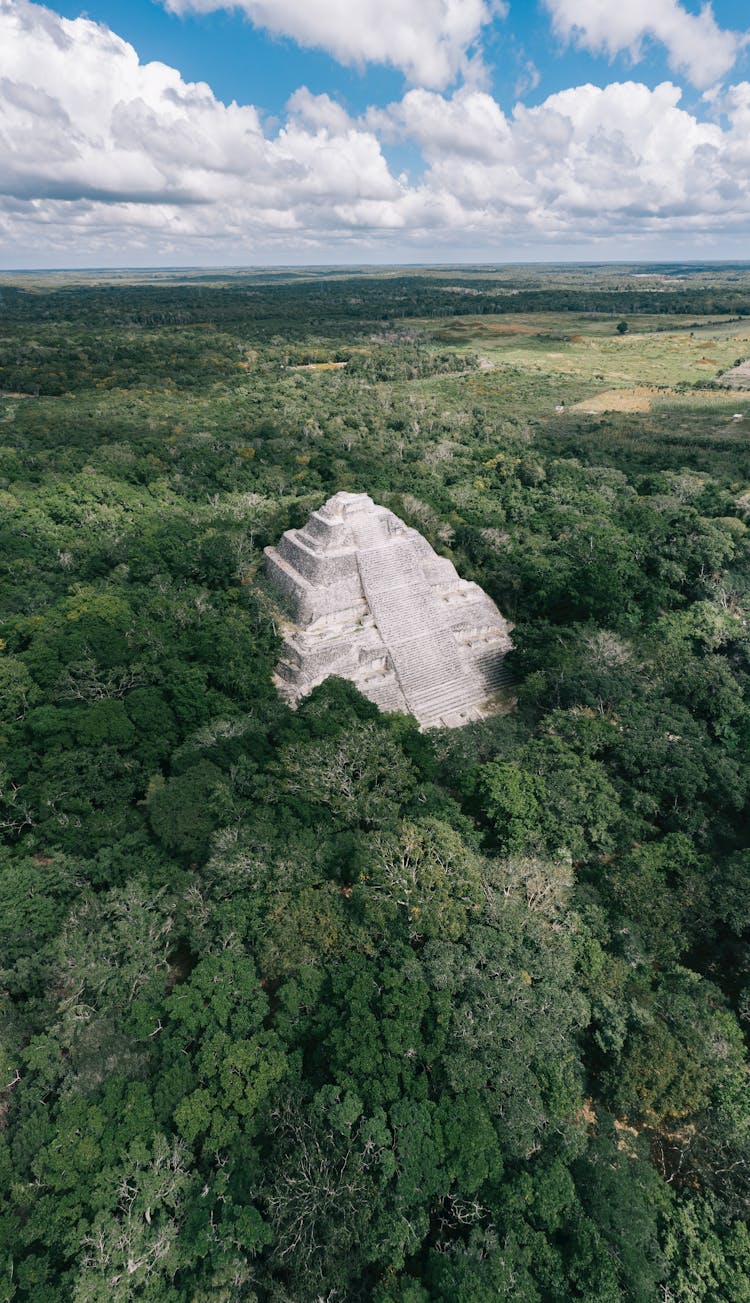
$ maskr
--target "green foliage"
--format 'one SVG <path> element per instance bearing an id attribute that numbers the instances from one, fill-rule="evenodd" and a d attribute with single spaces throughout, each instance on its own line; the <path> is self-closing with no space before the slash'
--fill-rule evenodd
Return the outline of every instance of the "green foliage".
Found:
<path id="1" fill-rule="evenodd" d="M 511 762 L 488 762 L 477 771 L 473 784 L 479 807 L 488 820 L 500 849 L 512 854 L 521 853 L 541 839 L 541 826 L 542 812 L 548 800 L 544 780 L 537 774 L 532 773 Z"/>
<path id="2" fill-rule="evenodd" d="M 514 268 L 387 275 L 266 273 L 3 289 L 0 614 L 0 1298 L 17 1303 L 146 1299 L 198 1303 L 345 1299 L 393 1303 L 524 1301 L 750 1303 L 750 1119 L 743 1023 L 750 1021 L 747 817 L 750 665 L 747 439 L 718 418 L 719 391 L 662 392 L 650 412 L 587 414 L 575 405 L 617 378 L 673 386 L 698 348 L 734 357 L 743 325 L 694 318 L 747 308 L 745 271 L 685 268 L 679 285 L 647 288 L 627 270 Z M 326 680 L 292 713 L 272 685 L 282 617 L 262 577 L 262 549 L 338 489 L 367 490 L 419 529 L 513 619 L 516 708 L 463 729 L 422 733 L 408 716 L 383 715 L 346 680 Z"/>
<path id="3" fill-rule="evenodd" d="M 277 766 L 272 771 L 275 789 L 283 795 L 327 812 L 332 819 L 345 825 L 363 825 L 369 829 L 391 821 L 395 810 L 410 798 L 414 783 L 413 769 L 396 742 L 373 721 L 348 728 L 332 737 L 316 738 L 303 744 L 293 743 L 282 749 Z"/>
<path id="4" fill-rule="evenodd" d="M 365 906 L 373 891 L 404 912 L 410 934 L 415 937 L 456 939 L 465 931 L 470 913 L 479 911 L 481 903 L 481 863 L 450 826 L 436 819 L 430 818 L 412 822 L 405 821 L 395 833 L 374 839 L 372 845 L 373 858 L 366 874 L 360 875 L 368 888 L 363 894 Z"/>
<path id="5" fill-rule="evenodd" d="M 728 1298 L 743 1303 L 750 1299 L 750 1238 L 746 1224 L 739 1222 L 723 1223 L 712 1201 L 696 1198 L 684 1200 L 670 1208 L 666 1219 L 665 1251 L 667 1259 L 669 1287 L 676 1298 L 684 1299 L 686 1303 L 717 1303 Z"/>
<path id="6" fill-rule="evenodd" d="M 211 833 L 216 826 L 212 803 L 222 778 L 222 772 L 208 760 L 202 760 L 180 775 L 171 778 L 165 783 L 153 783 L 149 797 L 150 817 L 155 833 L 169 850 L 191 856 L 200 856 L 206 853 Z"/>

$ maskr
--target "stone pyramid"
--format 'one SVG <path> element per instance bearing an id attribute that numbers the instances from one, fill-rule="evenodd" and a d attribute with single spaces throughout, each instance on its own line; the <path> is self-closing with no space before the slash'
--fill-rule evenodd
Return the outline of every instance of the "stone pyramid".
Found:
<path id="1" fill-rule="evenodd" d="M 509 626 L 492 600 L 475 584 L 461 579 L 450 560 L 439 557 L 423 536 L 365 494 L 339 492 L 312 514 L 303 529 L 285 531 L 276 548 L 265 548 L 267 572 L 293 620 L 286 627 L 283 653 L 275 677 L 277 688 L 293 706 L 330 674 L 348 678 L 382 710 L 412 713 L 423 727 L 458 726 L 492 712 L 498 706 L 494 696 L 508 679 L 503 661 L 511 646 Z"/>

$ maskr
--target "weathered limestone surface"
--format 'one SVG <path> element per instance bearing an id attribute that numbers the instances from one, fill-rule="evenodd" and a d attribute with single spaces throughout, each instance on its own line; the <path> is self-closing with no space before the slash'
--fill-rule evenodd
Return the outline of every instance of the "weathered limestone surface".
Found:
<path id="1" fill-rule="evenodd" d="M 476 584 L 460 579 L 451 561 L 439 557 L 419 532 L 409 527 L 389 510 L 375 504 L 368 495 L 341 492 L 313 513 L 303 529 L 286 531 L 276 548 L 266 548 L 267 571 L 291 616 L 276 677 L 278 690 L 293 704 L 332 673 L 353 681 L 362 693 L 383 709 L 412 713 L 423 727 L 456 726 L 484 716 L 495 707 L 494 696 L 508 679 L 503 659 L 511 647 L 508 625 L 491 599 Z"/>

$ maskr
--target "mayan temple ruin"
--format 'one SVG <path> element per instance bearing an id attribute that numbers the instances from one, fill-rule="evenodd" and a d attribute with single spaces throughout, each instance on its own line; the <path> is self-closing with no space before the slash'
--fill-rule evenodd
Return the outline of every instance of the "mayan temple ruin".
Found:
<path id="1" fill-rule="evenodd" d="M 365 494 L 339 492 L 312 514 L 303 529 L 285 531 L 276 548 L 265 548 L 267 572 L 293 622 L 286 625 L 283 653 L 274 679 L 280 692 L 293 705 L 331 674 L 352 680 L 361 692 L 383 710 L 414 714 L 421 727 L 459 726 L 497 709 L 497 692 L 508 679 L 503 660 L 510 647 L 509 626 L 492 600 L 476 584 L 461 579 L 451 561 L 438 556 L 423 536 Z"/>

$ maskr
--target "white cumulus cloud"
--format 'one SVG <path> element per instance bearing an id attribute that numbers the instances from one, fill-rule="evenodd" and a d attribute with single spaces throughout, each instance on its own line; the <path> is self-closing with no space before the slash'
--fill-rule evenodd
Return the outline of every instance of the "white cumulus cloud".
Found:
<path id="1" fill-rule="evenodd" d="M 431 87 L 444 87 L 467 69 L 470 51 L 478 39 L 483 25 L 508 9 L 503 0 L 161 0 L 167 9 L 175 13 L 203 13 L 229 8 L 241 10 L 257 26 L 279 36 L 290 37 L 302 46 L 324 49 L 341 63 L 352 65 L 371 63 L 389 64 L 403 71 L 410 81 Z"/>
<path id="2" fill-rule="evenodd" d="M 315 122 L 299 113 L 310 93 L 299 92 L 296 112 L 272 137 L 265 134 L 255 107 L 222 104 L 205 83 L 185 83 L 176 70 L 161 63 L 141 64 L 133 47 L 102 26 L 82 18 L 70 22 L 27 0 L 0 0 L 0 195 L 6 196 L 6 230 L 25 218 L 51 238 L 64 214 L 68 238 L 121 224 L 123 230 L 161 231 L 162 238 L 258 237 L 261 233 L 334 224 L 336 204 L 353 200 L 390 201 L 401 192 L 372 133 L 359 128 L 329 100 L 326 113 L 320 104 Z"/>
<path id="3" fill-rule="evenodd" d="M 463 88 L 451 97 L 414 89 L 387 110 L 370 112 L 371 124 L 418 142 L 428 166 L 418 191 L 425 208 L 450 199 L 460 207 L 451 220 L 464 230 L 518 238 L 535 234 L 541 239 L 595 239 L 658 232 L 699 232 L 706 227 L 746 230 L 750 223 L 750 180 L 746 126 L 750 112 L 750 94 L 735 86 L 723 105 L 732 122 L 729 131 L 714 123 L 702 123 L 679 107 L 680 89 L 668 82 L 653 89 L 632 81 L 600 88 L 589 84 L 559 92 L 535 108 L 520 106 L 507 118 L 489 94 Z"/>
<path id="4" fill-rule="evenodd" d="M 746 41 L 742 34 L 720 28 L 715 19 L 710 3 L 703 6 L 698 14 L 689 13 L 677 0 L 621 0 L 620 4 L 609 0 L 544 0 L 552 17 L 554 29 L 561 38 L 594 52 L 613 56 L 626 51 L 637 61 L 644 38 L 654 38 L 666 46 L 670 67 L 676 72 L 684 72 L 698 88 L 708 87 L 729 73 Z"/>
<path id="5" fill-rule="evenodd" d="M 575 86 L 508 115 L 488 92 L 466 84 L 450 95 L 423 86 L 410 89 L 396 102 L 353 119 L 335 99 L 301 88 L 291 96 L 281 123 L 268 123 L 254 106 L 221 103 L 205 83 L 189 83 L 165 63 L 141 63 L 134 48 L 103 26 L 82 18 L 69 22 L 30 0 L 0 0 L 0 247 L 4 261 L 32 249 L 34 261 L 63 266 L 79 259 L 101 264 L 129 261 L 253 262 L 261 255 L 279 263 L 306 254 L 343 262 L 375 254 L 385 259 L 465 248 L 497 259 L 533 245 L 581 246 L 640 238 L 699 238 L 708 233 L 746 238 L 750 225 L 750 83 L 734 85 L 715 98 L 716 121 L 703 122 L 681 107 L 681 90 L 670 81 L 651 89 L 637 82 Z M 400 162 L 398 176 L 388 160 L 393 147 Z M 405 150 L 410 174 L 401 173 Z"/>

